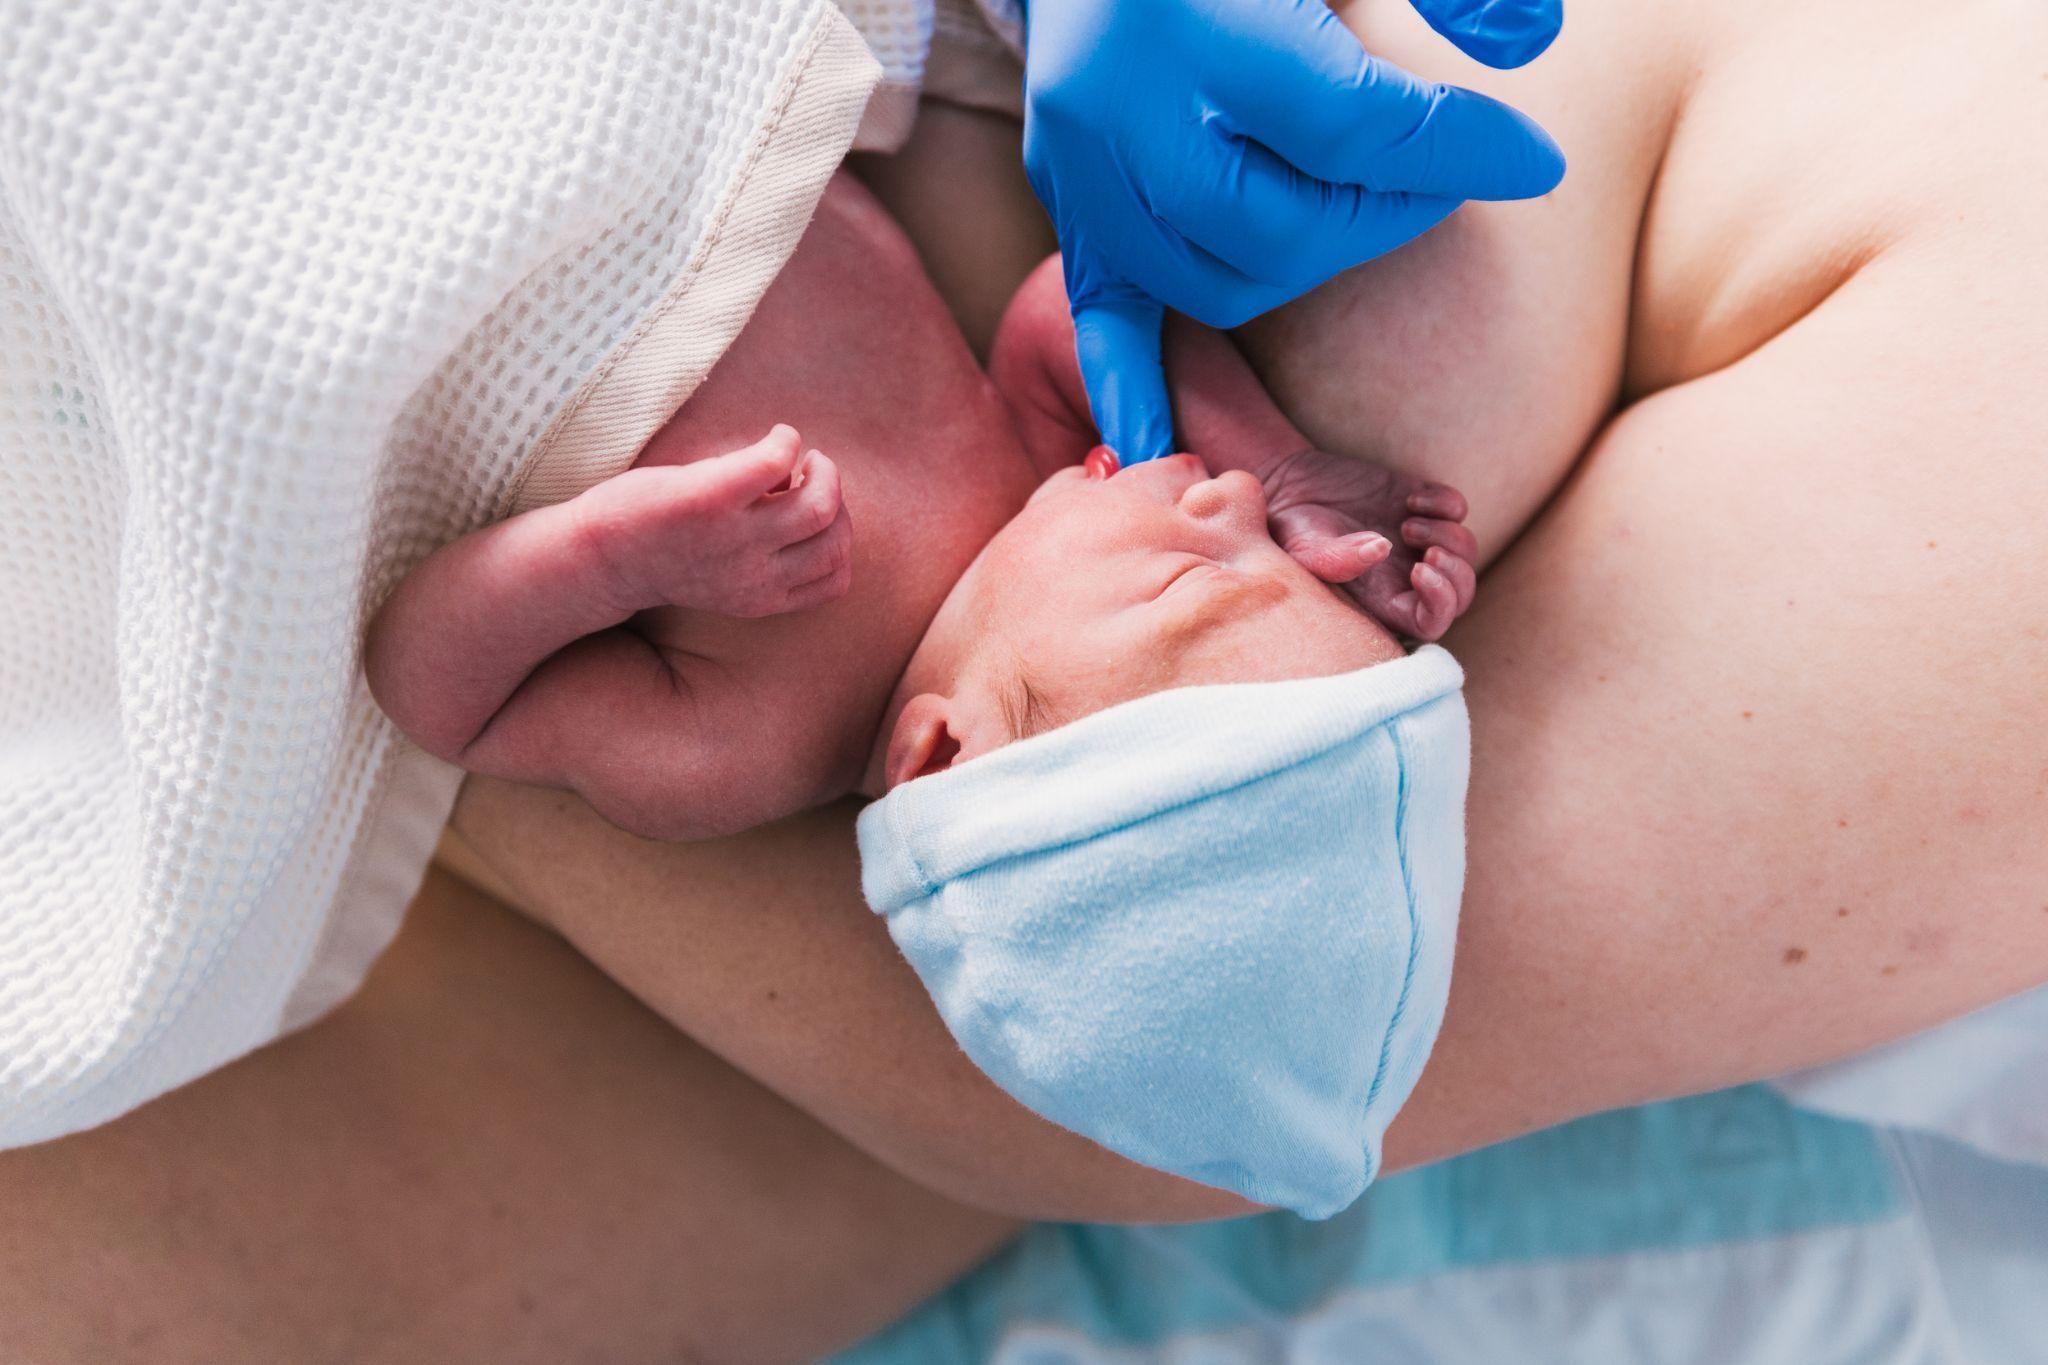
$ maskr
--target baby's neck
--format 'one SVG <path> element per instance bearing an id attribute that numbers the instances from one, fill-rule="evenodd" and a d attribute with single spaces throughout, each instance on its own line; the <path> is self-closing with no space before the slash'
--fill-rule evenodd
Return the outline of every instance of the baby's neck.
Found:
<path id="1" fill-rule="evenodd" d="M 879 795 L 880 758 L 900 703 L 900 684 L 942 604 L 981 548 L 1023 507 L 1039 479 L 1014 432 L 1008 414 L 991 388 L 963 404 L 956 442 L 917 441 L 917 451 L 863 453 L 847 462 L 845 480 L 854 533 L 855 572 L 850 596 L 865 598 L 852 613 L 862 624 L 861 639 L 846 641 L 851 653 L 865 656 L 874 705 L 847 713 L 847 762 L 840 794 Z M 919 456 L 936 448 L 946 452 L 940 461 Z"/>

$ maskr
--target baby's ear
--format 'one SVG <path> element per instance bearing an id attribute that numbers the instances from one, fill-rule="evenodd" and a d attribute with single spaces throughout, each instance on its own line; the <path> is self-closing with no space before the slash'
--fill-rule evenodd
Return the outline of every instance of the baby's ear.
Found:
<path id="1" fill-rule="evenodd" d="M 953 699 L 933 693 L 921 693 L 911 698 L 899 716 L 890 739 L 885 765 L 886 789 L 892 790 L 907 781 L 944 771 L 962 758 L 963 742 Z"/>

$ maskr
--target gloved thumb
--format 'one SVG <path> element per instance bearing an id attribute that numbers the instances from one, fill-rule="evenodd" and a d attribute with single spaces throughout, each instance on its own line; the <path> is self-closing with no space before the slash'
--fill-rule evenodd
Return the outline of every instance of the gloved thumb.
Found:
<path id="1" fill-rule="evenodd" d="M 1098 432 L 1125 467 L 1172 453 L 1172 420 L 1161 355 L 1162 305 L 1140 291 L 1122 287 L 1077 298 L 1072 305 L 1077 357 Z"/>
<path id="2" fill-rule="evenodd" d="M 1522 66 L 1542 53 L 1558 35 L 1563 21 L 1562 0 L 1410 0 L 1431 27 L 1471 57 L 1493 67 L 1507 69 Z"/>

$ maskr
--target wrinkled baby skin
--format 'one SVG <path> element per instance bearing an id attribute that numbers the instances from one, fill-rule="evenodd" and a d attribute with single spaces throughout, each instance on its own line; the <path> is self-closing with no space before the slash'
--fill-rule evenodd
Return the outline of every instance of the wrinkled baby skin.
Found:
<path id="1" fill-rule="evenodd" d="M 876 793 L 1124 701 L 1171 687 L 1332 675 L 1399 658 L 1399 642 L 1273 541 L 1261 481 L 1241 469 L 1213 477 L 1193 455 L 1178 455 L 1109 474 L 1097 463 L 1055 472 L 976 559 L 938 613 L 897 688 L 889 730 L 870 767 L 867 788 Z"/>
<path id="2" fill-rule="evenodd" d="M 374 693 L 397 724 L 430 751 L 475 772 L 574 790 L 613 823 L 648 838 L 687 839 L 734 831 L 849 794 L 861 781 L 891 693 L 933 614 L 975 554 L 1028 497 L 1036 481 L 1006 411 L 893 220 L 844 173 L 833 180 L 806 235 L 742 332 L 678 414 L 650 440 L 629 470 L 562 504 L 511 518 L 453 542 L 416 569 L 372 622 L 364 661 Z"/>

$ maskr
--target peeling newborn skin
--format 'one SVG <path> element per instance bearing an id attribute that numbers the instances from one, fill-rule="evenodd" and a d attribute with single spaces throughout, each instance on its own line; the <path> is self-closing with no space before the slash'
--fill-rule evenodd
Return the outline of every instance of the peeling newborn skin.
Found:
<path id="1" fill-rule="evenodd" d="M 864 192 L 842 175 L 832 185 L 808 234 L 726 357 L 628 470 L 567 502 L 509 519 L 446 546 L 411 575 L 372 622 L 365 665 L 379 703 L 423 747 L 474 772 L 572 789 L 614 824 L 645 837 L 686 840 L 736 831 L 945 764 L 1144 693 L 1192 683 L 1263 680 L 1345 671 L 1398 656 L 1399 644 L 1355 611 L 1345 593 L 1414 634 L 1434 634 L 1471 596 L 1456 494 L 1371 483 L 1304 450 L 1226 340 L 1191 362 L 1211 392 L 1201 419 L 1233 450 L 1271 466 L 1267 480 L 1236 466 L 1213 477 L 1188 455 L 1116 472 L 1080 465 L 1086 442 L 1052 470 L 1037 470 L 1017 431 L 1031 426 L 1038 365 L 1010 365 L 1006 394 L 979 370 L 900 232 Z M 997 348 L 1013 358 L 1072 351 L 1063 294 L 1050 331 L 1026 291 Z M 1291 438 L 1292 461 L 1265 459 Z"/>

